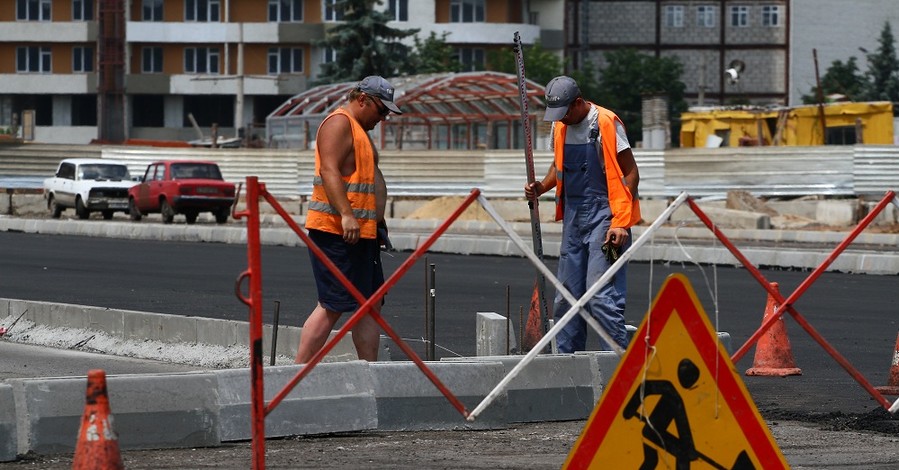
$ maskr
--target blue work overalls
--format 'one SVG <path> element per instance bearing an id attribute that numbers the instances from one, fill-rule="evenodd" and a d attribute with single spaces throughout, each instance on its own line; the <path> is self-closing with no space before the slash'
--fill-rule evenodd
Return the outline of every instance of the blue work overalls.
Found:
<path id="1" fill-rule="evenodd" d="M 597 155 L 597 144 L 593 141 L 581 144 L 564 144 L 562 181 L 564 204 L 562 241 L 558 269 L 558 278 L 575 299 L 579 299 L 611 266 L 601 249 L 606 233 L 611 226 L 612 215 L 608 200 L 607 184 L 601 155 Z M 627 341 L 624 317 L 626 294 L 626 265 L 584 305 L 586 309 L 622 348 L 627 348 Z M 566 353 L 585 350 L 587 337 L 586 322 L 578 312 L 556 337 L 559 352 Z M 572 307 L 558 292 L 554 304 L 554 314 L 557 321 Z M 621 254 L 631 245 L 631 236 L 621 248 Z M 601 339 L 601 349 L 610 349 Z"/>

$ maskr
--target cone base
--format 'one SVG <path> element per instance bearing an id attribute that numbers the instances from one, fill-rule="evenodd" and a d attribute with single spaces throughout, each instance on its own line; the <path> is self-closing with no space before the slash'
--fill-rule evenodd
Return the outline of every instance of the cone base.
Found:
<path id="1" fill-rule="evenodd" d="M 899 386 L 879 386 L 874 388 L 882 394 L 887 395 L 899 396 Z"/>
<path id="2" fill-rule="evenodd" d="M 799 368 L 774 368 L 755 367 L 748 369 L 745 373 L 746 376 L 777 376 L 781 377 L 798 375 L 802 375 L 802 370 Z"/>

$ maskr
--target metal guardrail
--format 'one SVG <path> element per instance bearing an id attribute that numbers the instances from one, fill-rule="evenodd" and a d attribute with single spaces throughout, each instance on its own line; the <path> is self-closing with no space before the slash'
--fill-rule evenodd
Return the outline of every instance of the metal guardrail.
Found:
<path id="1" fill-rule="evenodd" d="M 852 196 L 879 195 L 885 190 L 899 188 L 899 147 L 878 145 L 856 146 L 704 148 L 656 150 L 634 149 L 641 176 L 640 196 L 644 198 L 668 198 L 685 191 L 696 196 L 722 196 L 731 190 L 746 190 L 757 196 L 816 195 Z M 226 180 L 240 183 L 248 176 L 258 176 L 277 197 L 300 198 L 311 194 L 314 165 L 314 152 L 285 149 L 225 149 L 100 146 L 79 146 L 24 144 L 20 145 L 0 145 L 0 187 L 39 187 L 42 180 L 53 173 L 60 159 L 68 157 L 110 158 L 125 161 L 134 176 L 142 175 L 150 162 L 161 159 L 203 159 L 219 162 Z M 466 195 L 476 186 L 488 198 L 522 198 L 525 175 L 523 151 L 381 151 L 380 164 L 392 196 L 405 197 L 433 197 L 447 195 Z M 552 156 L 547 150 L 534 153 L 537 176 L 541 178 L 552 162 Z"/>

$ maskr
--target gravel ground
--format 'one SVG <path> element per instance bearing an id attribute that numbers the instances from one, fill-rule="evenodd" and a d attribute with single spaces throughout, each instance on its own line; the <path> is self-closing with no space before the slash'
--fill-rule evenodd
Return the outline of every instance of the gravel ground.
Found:
<path id="1" fill-rule="evenodd" d="M 295 469 L 470 469 L 477 470 L 522 469 L 560 469 L 586 421 L 571 421 L 522 424 L 512 428 L 488 431 L 372 432 L 349 433 L 267 440 L 266 445 L 265 467 L 270 468 Z M 792 421 L 769 420 L 768 424 L 774 437 L 790 465 L 795 469 L 899 469 L 899 433 L 884 433 L 856 430 L 851 419 L 835 427 L 834 420 L 823 417 L 820 424 Z M 125 469 L 246 469 L 252 467 L 252 450 L 249 441 L 212 448 L 122 451 Z M 72 468 L 72 455 L 29 456 L 16 462 L 0 463 L 0 469 L 34 468 L 59 470 Z M 872 412 L 872 420 L 890 417 Z"/>

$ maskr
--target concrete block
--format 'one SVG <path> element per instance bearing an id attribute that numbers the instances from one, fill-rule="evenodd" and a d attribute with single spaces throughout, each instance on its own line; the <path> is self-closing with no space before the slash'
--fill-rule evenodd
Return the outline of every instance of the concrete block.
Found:
<path id="1" fill-rule="evenodd" d="M 894 204 L 889 204 L 876 216 L 872 222 L 873 225 L 892 225 L 899 222 L 899 217 L 897 217 L 899 210 Z M 865 214 L 870 213 L 879 202 L 865 202 Z"/>
<path id="2" fill-rule="evenodd" d="M 594 364 L 590 357 L 581 355 L 560 354 L 556 355 L 538 355 L 511 380 L 506 389 L 508 397 L 507 416 L 508 422 L 533 422 L 587 419 L 595 406 L 597 397 L 595 379 L 592 368 Z M 507 356 L 488 356 L 473 358 L 444 358 L 443 361 L 456 362 L 465 362 L 478 361 L 503 363 L 506 375 L 525 357 L 519 355 Z"/>
<path id="3" fill-rule="evenodd" d="M 594 402 L 598 402 L 605 387 L 612 378 L 617 368 L 620 361 L 620 357 L 612 351 L 581 351 L 574 354 L 576 356 L 584 356 L 588 357 L 591 363 L 591 371 L 593 375 L 594 393 Z"/>
<path id="4" fill-rule="evenodd" d="M 505 317 L 494 312 L 476 312 L 476 356 L 499 356 L 517 352 L 517 341 L 514 329 L 511 321 Z"/>
<path id="5" fill-rule="evenodd" d="M 318 364 L 312 370 L 265 419 L 265 433 L 267 438 L 285 436 L 368 430 L 377 429 L 377 410 L 372 376 L 367 361 L 353 361 L 336 364 Z M 248 440 L 252 438 L 250 369 L 233 369 L 212 372 L 218 377 L 222 441 Z M 301 365 L 292 366 L 266 367 L 264 372 L 265 400 L 270 402 L 301 369 Z"/>
<path id="6" fill-rule="evenodd" d="M 766 214 L 722 208 L 709 205 L 703 205 L 699 207 L 708 217 L 715 224 L 720 227 L 736 228 L 759 229 L 770 229 L 771 225 L 770 216 Z M 675 210 L 671 217 L 671 222 L 681 222 L 697 224 L 701 224 L 701 222 L 694 212 L 688 206 L 684 205 Z"/>
<path id="7" fill-rule="evenodd" d="M 107 383 L 111 412 L 115 421 L 114 428 L 119 437 L 120 449 L 199 447 L 220 445 L 218 390 L 215 375 L 207 373 L 159 374 L 108 376 Z M 86 377 L 17 379 L 7 381 L 13 386 L 18 417 L 18 452 L 22 454 L 32 451 L 41 454 L 74 452 L 79 428 L 85 405 Z"/>
<path id="8" fill-rule="evenodd" d="M 859 205 L 858 200 L 825 200 L 818 203 L 815 216 L 816 221 L 822 224 L 833 226 L 847 226 L 855 224 L 858 220 L 858 213 Z"/>
<path id="9" fill-rule="evenodd" d="M 16 459 L 17 453 L 17 419 L 13 389 L 11 385 L 0 383 L 0 462 L 12 461 Z"/>
<path id="10" fill-rule="evenodd" d="M 502 393 L 474 422 L 468 422 L 413 362 L 370 363 L 374 379 L 378 413 L 378 430 L 407 431 L 479 429 L 498 429 L 507 427 L 507 393 Z M 504 366 L 497 362 L 486 362 L 474 364 L 427 362 L 427 366 L 467 409 L 471 410 L 480 403 L 504 376 Z"/>

